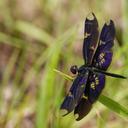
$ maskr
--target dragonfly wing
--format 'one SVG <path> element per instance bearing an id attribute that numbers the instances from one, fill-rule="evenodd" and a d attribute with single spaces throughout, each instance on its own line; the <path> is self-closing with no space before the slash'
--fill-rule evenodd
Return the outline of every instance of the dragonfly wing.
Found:
<path id="1" fill-rule="evenodd" d="M 95 50 L 97 46 L 97 42 L 99 34 L 98 27 L 98 22 L 94 14 L 92 13 L 90 13 L 87 17 L 85 21 L 84 35 L 83 50 L 83 55 L 85 62 L 86 65 L 90 65 L 92 62 L 93 57 L 95 52 Z"/>
<path id="2" fill-rule="evenodd" d="M 73 110 L 80 100 L 82 95 L 83 95 L 86 85 L 88 77 L 88 72 L 89 74 L 88 70 L 84 75 L 78 74 L 78 76 L 76 78 L 73 82 L 72 87 L 70 89 L 68 94 L 64 100 L 62 104 L 60 109 L 64 111 L 63 115 L 66 115 L 72 111 L 73 111 Z"/>
<path id="3" fill-rule="evenodd" d="M 77 106 L 76 105 L 74 113 L 76 117 L 77 122 L 79 120 L 80 120 L 87 115 L 90 111 L 92 107 L 92 104 L 97 100 L 103 89 L 105 84 L 105 75 L 101 74 L 98 73 L 98 74 L 91 73 L 89 76 L 88 81 L 86 85 L 86 87 L 84 93 L 84 94 L 81 99 Z"/>
<path id="4" fill-rule="evenodd" d="M 87 93 L 85 89 L 85 94 L 89 95 L 88 96 L 88 100 L 92 103 L 93 103 L 97 100 L 103 89 L 105 85 L 105 75 L 100 73 L 91 73 L 89 77 L 87 87 L 88 85 L 87 89 L 88 87 L 87 91 Z"/>
<path id="5" fill-rule="evenodd" d="M 111 19 L 109 23 L 105 23 L 101 32 L 99 43 L 93 59 L 93 64 L 92 62 L 93 66 L 94 66 L 98 68 L 103 70 L 107 70 L 107 69 L 109 66 L 112 60 L 112 54 L 113 56 L 112 48 L 114 44 L 115 33 L 115 29 L 114 24 L 112 20 Z"/>
<path id="6" fill-rule="evenodd" d="M 83 96 L 80 101 L 79 103 L 75 108 L 74 114 L 76 118 L 77 121 L 81 120 L 81 119 L 87 115 L 90 111 L 92 107 L 92 103 L 87 99 L 86 100 L 86 95 L 85 97 Z"/>

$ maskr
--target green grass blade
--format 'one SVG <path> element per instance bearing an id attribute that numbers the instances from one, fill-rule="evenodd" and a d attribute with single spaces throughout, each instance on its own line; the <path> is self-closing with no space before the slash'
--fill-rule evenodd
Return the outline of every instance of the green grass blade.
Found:
<path id="1" fill-rule="evenodd" d="M 25 49 L 30 52 L 35 53 L 39 53 L 39 50 L 32 47 L 34 46 L 29 43 L 25 41 L 24 40 L 10 35 L 2 32 L 0 32 L 0 44 L 6 44 L 16 48 L 23 49 Z"/>
<path id="2" fill-rule="evenodd" d="M 73 29 L 71 28 L 56 40 L 55 44 L 51 45 L 50 49 L 49 50 L 50 56 L 47 61 L 47 63 L 44 70 L 44 74 L 45 74 L 42 78 L 41 82 L 41 86 L 39 90 L 39 95 L 37 107 L 37 115 L 36 122 L 37 128 L 47 128 L 48 126 L 48 124 L 53 126 L 57 126 L 55 125 L 56 121 L 51 120 L 50 123 L 48 119 L 54 115 L 51 109 L 51 105 L 53 105 L 55 101 L 55 93 L 54 89 L 56 85 L 55 86 L 55 82 L 56 76 L 54 71 L 53 73 L 53 69 L 57 68 L 62 47 L 74 37 L 71 36 L 73 35 L 77 32 Z M 51 110 L 51 115 L 49 115 L 49 113 Z M 54 105 L 52 108 L 55 107 Z M 57 48 L 56 46 L 57 44 Z"/>
<path id="3" fill-rule="evenodd" d="M 35 26 L 32 24 L 28 22 L 22 21 L 17 21 L 16 24 L 16 29 L 21 32 L 30 36 L 42 42 L 47 45 L 50 45 L 54 40 L 48 33 L 41 29 L 36 26 Z"/>
<path id="4" fill-rule="evenodd" d="M 2 86 L 7 86 L 9 84 L 11 76 L 13 72 L 16 62 L 19 52 L 18 50 L 15 50 L 10 58 L 10 59 L 8 63 L 4 72 L 3 78 L 2 81 Z"/>
<path id="5" fill-rule="evenodd" d="M 66 80 L 70 80 L 73 81 L 73 77 L 70 76 L 56 69 L 53 69 L 53 71 L 64 77 Z"/>
<path id="6" fill-rule="evenodd" d="M 100 102 L 108 108 L 121 116 L 125 117 L 123 116 L 128 117 L 128 109 L 127 109 L 121 105 L 117 102 L 113 100 L 106 96 L 102 95 L 100 95 L 99 100 Z"/>
<path id="7" fill-rule="evenodd" d="M 3 43 L 4 41 L 4 43 L 17 48 L 25 48 L 23 47 L 28 46 L 28 44 L 24 42 L 24 41 L 19 39 L 6 34 L 7 33 L 0 32 L 0 43 Z M 27 45 L 26 46 L 26 44 L 27 44 Z"/>

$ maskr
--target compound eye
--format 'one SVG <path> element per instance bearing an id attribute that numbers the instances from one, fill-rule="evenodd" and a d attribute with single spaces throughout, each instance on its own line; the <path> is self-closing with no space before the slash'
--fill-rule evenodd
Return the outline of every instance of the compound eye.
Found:
<path id="1" fill-rule="evenodd" d="M 74 74 L 76 74 L 78 71 L 78 69 L 76 65 L 72 65 L 74 66 L 71 66 L 70 71 Z"/>

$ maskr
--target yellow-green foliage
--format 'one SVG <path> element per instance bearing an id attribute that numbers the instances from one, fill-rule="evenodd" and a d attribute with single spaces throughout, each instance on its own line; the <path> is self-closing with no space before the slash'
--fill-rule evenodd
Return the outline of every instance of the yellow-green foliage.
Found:
<path id="1" fill-rule="evenodd" d="M 84 19 L 92 10 L 98 18 L 100 30 L 104 22 L 110 18 L 115 22 L 116 29 L 117 31 L 115 43 L 113 50 L 114 54 L 112 63 L 109 69 L 112 73 L 117 73 L 128 76 L 128 9 L 128 0 L 85 0 L 87 1 L 79 0 L 75 0 L 71 1 L 67 0 L 13 0 L 1 0 L 0 3 L 0 128 L 41 128 L 119 128 L 128 128 L 128 114 L 126 109 L 128 106 L 128 80 L 117 79 L 108 77 L 106 82 L 106 86 L 101 97 L 98 102 L 94 105 L 92 110 L 87 117 L 77 123 L 72 113 L 64 117 L 60 116 L 59 108 L 64 97 L 72 83 L 71 81 L 63 79 L 65 78 L 69 79 L 70 77 L 63 74 L 60 75 L 53 70 L 56 69 L 70 75 L 70 71 L 69 70 L 70 66 L 75 64 L 79 66 L 83 64 L 82 51 L 84 20 Z"/>

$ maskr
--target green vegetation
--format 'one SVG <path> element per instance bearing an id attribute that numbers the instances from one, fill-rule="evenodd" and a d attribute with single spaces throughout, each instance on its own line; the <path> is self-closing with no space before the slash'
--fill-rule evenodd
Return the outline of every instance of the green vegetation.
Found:
<path id="1" fill-rule="evenodd" d="M 95 103 L 91 112 L 83 120 L 76 122 L 73 113 L 70 114 L 64 117 L 61 116 L 59 109 L 64 97 L 72 83 L 71 78 L 72 80 L 71 74 L 69 70 L 70 66 L 75 64 L 79 66 L 83 64 L 82 51 L 84 19 L 90 11 L 94 12 L 98 19 L 100 29 L 101 29 L 105 21 L 110 18 L 114 20 L 117 32 L 115 43 L 113 50 L 114 54 L 112 63 L 109 69 L 110 72 L 121 74 L 125 76 L 128 76 L 128 34 L 128 2 L 125 0 L 119 1 L 121 0 L 101 0 L 97 1 L 93 0 L 80 1 L 56 0 L 30 0 L 26 1 L 20 0 L 14 0 L 10 1 L 6 0 L 1 0 L 0 3 L 0 73 L 0 128 L 21 128 L 19 127 L 27 128 L 84 128 L 82 127 L 91 128 L 128 128 L 128 88 L 127 86 L 128 80 L 119 79 L 107 77 L 106 86 L 98 102 Z"/>

